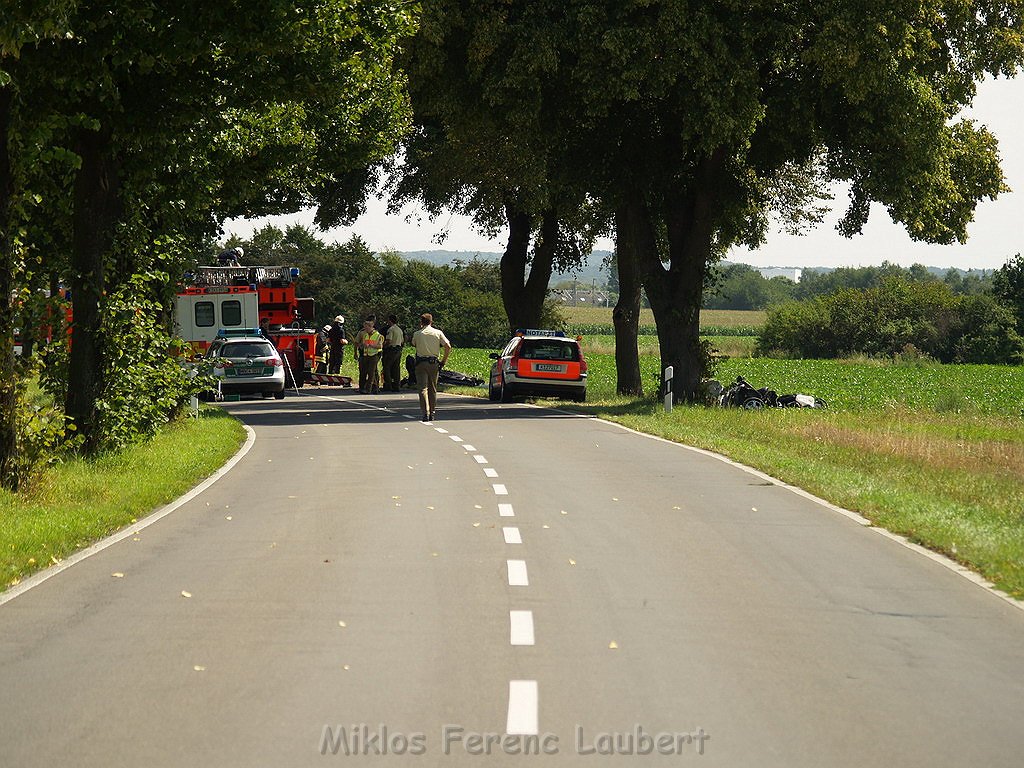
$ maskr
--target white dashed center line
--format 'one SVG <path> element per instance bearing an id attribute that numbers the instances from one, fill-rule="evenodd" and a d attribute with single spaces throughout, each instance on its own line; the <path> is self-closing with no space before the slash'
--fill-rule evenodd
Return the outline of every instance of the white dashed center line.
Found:
<path id="1" fill-rule="evenodd" d="M 487 464 L 488 462 L 484 456 L 478 454 L 473 457 L 476 462 L 480 464 Z"/>
<path id="2" fill-rule="evenodd" d="M 503 536 L 506 544 L 522 544 L 521 534 L 519 528 L 514 526 L 503 527 Z"/>
<path id="3" fill-rule="evenodd" d="M 507 574 L 509 586 L 529 586 L 528 574 L 525 560 L 507 560 Z"/>
<path id="4" fill-rule="evenodd" d="M 476 451 L 475 447 L 469 444 L 464 443 L 463 448 L 468 452 L 472 453 Z"/>
<path id="5" fill-rule="evenodd" d="M 536 735 L 538 731 L 538 686 L 536 680 L 512 680 L 509 684 L 509 698 L 506 733 L 510 735 Z"/>
<path id="6" fill-rule="evenodd" d="M 498 506 L 499 512 L 499 516 L 504 517 L 513 517 L 514 515 L 513 505 L 505 503 L 500 503 Z"/>
<path id="7" fill-rule="evenodd" d="M 484 471 L 485 476 L 492 478 L 498 478 L 498 471 L 491 467 L 485 467 L 483 471 Z"/>
<path id="8" fill-rule="evenodd" d="M 508 491 L 505 485 L 501 484 L 493 484 L 493 490 L 496 495 L 508 495 Z"/>
<path id="9" fill-rule="evenodd" d="M 441 434 L 448 434 L 448 432 L 446 429 L 439 427 L 435 427 L 435 431 Z"/>
<path id="10" fill-rule="evenodd" d="M 449 435 L 449 439 L 450 439 L 455 442 L 459 443 L 463 442 L 462 438 L 458 436 L 453 435 Z"/>
<path id="11" fill-rule="evenodd" d="M 510 610 L 510 643 L 514 646 L 533 646 L 535 642 L 533 616 L 532 611 L 526 610 Z"/>

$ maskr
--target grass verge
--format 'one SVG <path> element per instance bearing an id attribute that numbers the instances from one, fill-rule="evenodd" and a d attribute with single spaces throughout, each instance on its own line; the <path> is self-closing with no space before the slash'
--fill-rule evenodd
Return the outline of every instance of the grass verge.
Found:
<path id="1" fill-rule="evenodd" d="M 587 404 L 537 401 L 614 421 L 643 432 L 717 452 L 863 515 L 877 525 L 947 555 L 979 573 L 1009 594 L 1024 600 L 1024 421 L 1019 370 L 989 366 L 884 366 L 875 361 L 730 361 L 723 374 L 743 373 L 782 392 L 803 391 L 824 396 L 831 402 L 829 411 L 766 409 L 761 412 L 699 407 L 678 407 L 669 415 L 651 398 L 638 400 L 614 396 L 614 362 L 596 354 L 588 357 L 591 374 Z M 465 350 L 451 362 L 476 370 L 490 362 L 473 350 Z M 659 363 L 643 355 L 644 383 L 650 390 Z M 449 391 L 486 397 L 485 389 L 460 388 Z M 956 408 L 947 403 L 950 391 L 956 394 Z"/>
<path id="2" fill-rule="evenodd" d="M 74 459 L 48 469 L 31 490 L 16 494 L 0 490 L 0 574 L 4 588 L 135 521 L 152 510 L 172 501 L 221 467 L 238 450 L 246 435 L 242 424 L 218 408 L 204 408 L 200 419 L 183 419 L 165 427 L 152 441 L 93 461 Z"/>

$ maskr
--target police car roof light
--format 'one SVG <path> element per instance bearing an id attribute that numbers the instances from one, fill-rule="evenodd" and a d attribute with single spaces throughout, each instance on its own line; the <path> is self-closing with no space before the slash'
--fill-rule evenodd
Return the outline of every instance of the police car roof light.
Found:
<path id="1" fill-rule="evenodd" d="M 260 328 L 220 328 L 217 333 L 217 338 L 226 338 L 247 337 L 251 336 L 262 337 L 263 334 Z"/>

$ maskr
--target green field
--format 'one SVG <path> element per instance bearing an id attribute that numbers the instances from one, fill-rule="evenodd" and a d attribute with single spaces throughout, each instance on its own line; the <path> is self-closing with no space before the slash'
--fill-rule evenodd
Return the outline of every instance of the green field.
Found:
<path id="1" fill-rule="evenodd" d="M 721 327 L 760 326 L 764 324 L 766 316 L 765 311 L 717 310 L 701 310 L 701 327 Z M 603 307 L 573 306 L 560 306 L 559 310 L 566 318 L 569 325 L 612 325 L 612 309 Z M 639 321 L 640 326 L 655 326 L 653 311 L 648 308 L 642 308 Z"/>
<path id="2" fill-rule="evenodd" d="M 589 351 L 588 404 L 556 403 L 560 407 L 590 414 L 690 445 L 716 451 L 868 517 L 871 521 L 962 562 L 1014 596 L 1024 598 L 1024 369 L 997 366 L 884 364 L 870 361 L 777 360 L 758 358 L 724 360 L 717 376 L 725 384 L 740 374 L 756 387 L 769 386 L 778 392 L 815 394 L 830 403 L 827 410 L 768 409 L 761 411 L 684 406 L 666 415 L 658 398 L 659 359 L 648 353 L 640 358 L 647 398 L 634 399 L 615 396 L 615 357 L 609 352 Z M 491 363 L 485 350 L 454 350 L 449 367 L 486 378 Z M 485 389 L 461 389 L 457 392 L 485 396 Z"/>

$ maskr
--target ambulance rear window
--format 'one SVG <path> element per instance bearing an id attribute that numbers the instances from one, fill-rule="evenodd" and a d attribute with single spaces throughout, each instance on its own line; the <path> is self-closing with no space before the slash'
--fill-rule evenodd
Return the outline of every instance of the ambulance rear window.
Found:
<path id="1" fill-rule="evenodd" d="M 228 327 L 235 327 L 240 326 L 242 321 L 241 302 L 237 300 L 230 300 L 222 303 L 221 307 L 222 319 L 222 325 Z"/>
<path id="2" fill-rule="evenodd" d="M 215 323 L 214 307 L 213 302 L 205 301 L 195 303 L 194 309 L 195 325 L 198 327 L 212 327 Z"/>

